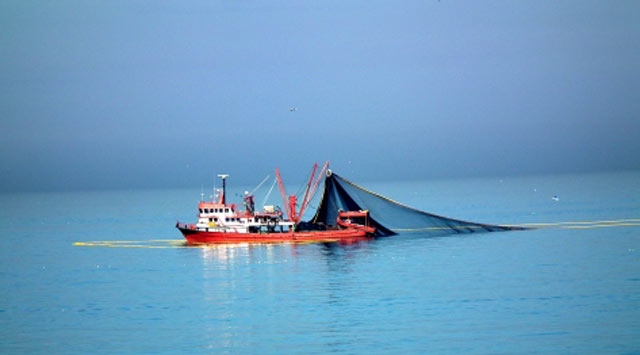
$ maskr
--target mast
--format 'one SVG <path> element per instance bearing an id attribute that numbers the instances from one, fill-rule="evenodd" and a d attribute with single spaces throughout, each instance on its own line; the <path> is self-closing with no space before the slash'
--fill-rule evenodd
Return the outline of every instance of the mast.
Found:
<path id="1" fill-rule="evenodd" d="M 230 176 L 227 174 L 218 174 L 217 176 L 222 179 L 222 194 L 220 198 L 220 203 L 224 205 L 225 203 L 226 205 L 226 178 Z"/>

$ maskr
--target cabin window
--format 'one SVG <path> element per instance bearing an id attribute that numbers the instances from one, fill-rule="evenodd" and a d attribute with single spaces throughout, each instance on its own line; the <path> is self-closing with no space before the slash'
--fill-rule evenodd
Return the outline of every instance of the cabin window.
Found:
<path id="1" fill-rule="evenodd" d="M 216 222 L 219 220 L 217 219 L 219 218 L 215 217 L 212 219 Z"/>
<path id="2" fill-rule="evenodd" d="M 213 222 L 213 218 L 209 218 L 209 222 Z"/>
<path id="3" fill-rule="evenodd" d="M 228 207 L 227 209 L 226 207 L 224 210 L 225 213 L 228 213 L 229 211 Z"/>
<path id="4" fill-rule="evenodd" d="M 203 213 L 203 209 L 199 209 L 199 212 L 202 213 Z"/>

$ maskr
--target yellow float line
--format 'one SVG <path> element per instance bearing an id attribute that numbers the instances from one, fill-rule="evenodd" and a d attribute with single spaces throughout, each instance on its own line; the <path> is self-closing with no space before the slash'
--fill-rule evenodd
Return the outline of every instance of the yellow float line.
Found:
<path id="1" fill-rule="evenodd" d="M 90 241 L 84 242 L 80 241 L 72 243 L 74 246 L 83 247 L 133 248 L 154 248 L 158 249 L 163 248 L 208 247 L 227 246 L 230 244 L 206 244 L 191 246 L 187 246 L 184 240 L 174 240 L 152 239 L 136 241 L 130 240 L 106 241 Z M 623 227 L 640 227 L 640 219 L 619 219 L 616 220 L 578 221 L 546 223 L 531 223 L 516 225 L 508 225 L 509 227 L 532 228 L 588 229 L 600 228 Z M 436 230 L 447 230 L 451 227 L 424 227 L 426 228 L 404 229 L 395 229 L 399 232 L 426 232 Z M 478 226 L 456 226 L 463 228 L 483 228 Z M 308 244 L 306 243 L 294 242 L 290 244 Z M 318 242 L 316 241 L 310 243 Z"/>
<path id="2" fill-rule="evenodd" d="M 98 241 L 80 242 L 76 242 L 72 245 L 82 247 L 102 247 L 125 248 L 167 248 L 184 247 L 186 243 L 182 240 L 156 240 L 134 241 L 127 240 L 123 241 Z"/>
<path id="3" fill-rule="evenodd" d="M 556 222 L 554 223 L 532 223 L 526 224 L 520 225 L 524 227 L 535 228 L 553 228 L 576 229 L 601 228 L 610 227 L 627 227 L 640 226 L 640 219 L 620 219 L 616 220 L 607 220 L 585 221 Z"/>

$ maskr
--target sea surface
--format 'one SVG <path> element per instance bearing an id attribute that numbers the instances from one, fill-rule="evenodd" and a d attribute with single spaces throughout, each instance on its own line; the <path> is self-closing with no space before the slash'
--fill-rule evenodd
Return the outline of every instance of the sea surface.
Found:
<path id="1" fill-rule="evenodd" d="M 595 354 L 640 354 L 640 171 L 590 174 L 366 183 L 358 181 L 360 185 L 416 208 L 441 215 L 477 222 L 537 226 L 533 230 L 459 235 L 431 238 L 418 234 L 405 234 L 354 244 L 250 245 L 203 247 L 186 247 L 175 225 L 176 220 L 194 221 L 201 188 L 172 190 L 144 190 L 11 193 L 0 195 L 0 353 L 278 353 L 320 354 L 455 353 L 503 354 L 524 353 Z M 231 200 L 247 187 L 230 188 Z"/>

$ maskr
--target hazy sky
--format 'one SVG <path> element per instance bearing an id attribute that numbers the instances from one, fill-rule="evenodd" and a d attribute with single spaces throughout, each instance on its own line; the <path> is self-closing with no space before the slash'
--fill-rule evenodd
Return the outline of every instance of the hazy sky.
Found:
<path id="1" fill-rule="evenodd" d="M 257 183 L 279 165 L 287 182 L 298 183 L 308 173 L 313 162 L 330 160 L 335 171 L 355 181 L 462 176 L 485 176 L 640 168 L 640 1 L 462 1 L 446 0 L 376 1 L 97 1 L 4 1 L 0 5 L 0 190 L 188 186 L 209 185 L 216 173 L 226 172 L 242 183 Z"/>

